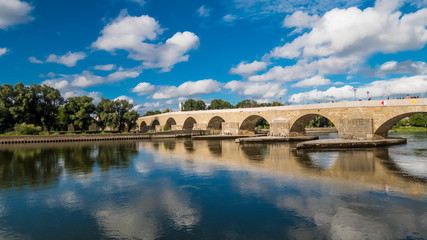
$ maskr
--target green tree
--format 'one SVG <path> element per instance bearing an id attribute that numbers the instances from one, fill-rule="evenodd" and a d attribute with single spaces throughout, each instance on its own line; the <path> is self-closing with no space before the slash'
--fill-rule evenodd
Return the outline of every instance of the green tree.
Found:
<path id="1" fill-rule="evenodd" d="M 277 106 L 283 106 L 285 105 L 277 101 L 273 101 L 273 102 L 267 104 L 266 106 L 270 107 Z"/>
<path id="2" fill-rule="evenodd" d="M 56 128 L 60 130 L 67 130 L 67 127 L 69 123 L 69 119 L 66 112 L 65 106 L 60 106 L 58 109 L 58 113 L 56 117 Z"/>
<path id="3" fill-rule="evenodd" d="M 163 113 L 159 110 L 155 110 L 154 115 L 157 115 Z"/>
<path id="4" fill-rule="evenodd" d="M 166 122 L 163 128 L 164 132 L 165 131 L 171 130 L 171 128 L 168 123 L 169 122 Z"/>
<path id="5" fill-rule="evenodd" d="M 166 108 L 163 112 L 163 113 L 167 113 L 171 112 L 171 109 L 170 108 Z"/>
<path id="6" fill-rule="evenodd" d="M 13 89 L 12 85 L 8 84 L 4 84 L 0 86 L 0 131 L 1 133 L 7 130 L 11 130 L 13 127 L 15 123 L 13 116 L 10 111 L 10 109 L 13 105 L 14 100 L 13 99 Z"/>
<path id="7" fill-rule="evenodd" d="M 134 110 L 127 112 L 124 114 L 124 118 L 127 126 L 128 127 L 127 131 L 130 132 L 133 127 L 134 129 L 137 125 L 137 121 L 140 115 L 139 114 L 139 113 Z"/>
<path id="8" fill-rule="evenodd" d="M 427 114 L 419 113 L 420 114 L 415 114 L 410 116 L 409 119 L 409 124 L 412 126 L 422 127 L 426 127 L 427 125 Z"/>
<path id="9" fill-rule="evenodd" d="M 63 98 L 58 90 L 48 86 L 44 85 L 38 85 L 33 87 L 38 90 L 36 90 L 38 98 L 37 111 L 37 116 L 40 117 L 40 121 L 42 124 L 42 126 L 46 128 L 48 132 L 53 128 L 56 122 L 57 116 L 59 112 L 59 108 L 64 102 Z"/>
<path id="10" fill-rule="evenodd" d="M 85 96 L 79 97 L 72 97 L 67 100 L 65 106 L 66 114 L 68 118 L 68 122 L 71 123 L 74 127 L 83 131 L 86 131 L 90 125 L 93 121 L 91 115 L 95 110 L 95 106 L 92 102 L 93 98 Z"/>
<path id="11" fill-rule="evenodd" d="M 133 104 L 129 103 L 128 101 L 124 99 L 119 99 L 121 100 L 116 100 L 112 102 L 114 107 L 115 113 L 117 114 L 118 128 L 120 132 L 124 130 L 125 124 L 125 120 L 124 115 L 128 112 L 133 108 Z"/>
<path id="12" fill-rule="evenodd" d="M 98 118 L 96 123 L 98 127 L 99 127 L 104 131 L 107 126 L 111 129 L 114 129 L 118 124 L 118 116 L 115 110 L 115 107 L 113 103 L 107 98 L 101 98 L 101 100 L 98 104 L 96 108 L 95 113 L 96 113 Z"/>
<path id="13" fill-rule="evenodd" d="M 249 108 L 258 107 L 260 106 L 255 100 L 247 99 L 237 103 L 235 107 L 238 108 Z"/>
<path id="14" fill-rule="evenodd" d="M 155 115 L 155 112 L 151 111 L 147 111 L 143 116 L 150 116 Z"/>
<path id="15" fill-rule="evenodd" d="M 224 101 L 220 99 L 216 99 L 212 100 L 210 105 L 209 108 L 210 109 L 214 110 L 215 109 L 229 109 L 233 108 L 233 105 L 230 103 L 226 101 Z"/>
<path id="16" fill-rule="evenodd" d="M 183 110 L 186 111 L 203 110 L 207 109 L 206 108 L 206 105 L 204 101 L 203 100 L 199 100 L 197 101 L 193 99 L 188 99 L 184 104 Z"/>

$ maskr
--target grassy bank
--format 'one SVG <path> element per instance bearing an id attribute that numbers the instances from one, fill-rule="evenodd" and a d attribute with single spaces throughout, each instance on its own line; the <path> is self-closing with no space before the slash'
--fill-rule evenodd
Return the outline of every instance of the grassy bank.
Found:
<path id="1" fill-rule="evenodd" d="M 403 126 L 397 126 L 399 127 L 394 127 L 389 131 L 402 132 L 427 132 L 427 128 L 425 127 L 419 127 Z"/>

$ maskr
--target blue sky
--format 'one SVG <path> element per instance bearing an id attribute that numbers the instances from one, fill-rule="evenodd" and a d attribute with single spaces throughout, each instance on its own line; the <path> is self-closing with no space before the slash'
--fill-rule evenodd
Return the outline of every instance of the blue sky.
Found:
<path id="1" fill-rule="evenodd" d="M 248 98 L 263 102 L 280 101 L 290 104 L 302 104 L 319 102 L 352 100 L 356 89 L 357 98 L 371 98 L 401 97 L 409 94 L 423 97 L 427 91 L 427 2 L 423 0 L 408 1 L 390 0 L 365 1 L 323 0 L 312 1 L 296 0 L 95 0 L 88 1 L 41 0 L 0 0 L 0 83 L 46 84 L 59 89 L 64 97 L 87 95 L 94 97 L 96 102 L 102 97 L 112 99 L 129 99 L 140 112 L 171 107 L 176 110 L 179 102 L 189 98 L 202 99 L 209 103 L 212 99 L 221 98 L 234 104 Z"/>

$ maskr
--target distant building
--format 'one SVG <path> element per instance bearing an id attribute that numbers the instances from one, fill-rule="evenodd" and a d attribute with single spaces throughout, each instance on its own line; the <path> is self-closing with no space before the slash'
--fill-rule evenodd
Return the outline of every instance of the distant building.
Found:
<path id="1" fill-rule="evenodd" d="M 180 113 L 183 109 L 183 103 L 181 102 L 179 102 L 179 111 Z"/>

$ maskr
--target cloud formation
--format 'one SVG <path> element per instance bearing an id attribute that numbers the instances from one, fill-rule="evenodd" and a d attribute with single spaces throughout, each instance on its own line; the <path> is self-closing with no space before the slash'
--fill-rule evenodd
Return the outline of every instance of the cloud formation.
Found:
<path id="1" fill-rule="evenodd" d="M 225 89 L 229 89 L 233 92 L 237 92 L 241 96 L 247 96 L 257 98 L 274 98 L 282 96 L 286 94 L 286 90 L 280 84 L 276 83 L 251 83 L 240 81 L 229 81 L 224 87 Z"/>
<path id="2" fill-rule="evenodd" d="M 137 17 L 128 15 L 127 12 L 123 12 L 120 16 L 104 27 L 99 38 L 92 44 L 92 48 L 112 52 L 116 50 L 125 50 L 129 52 L 129 58 L 136 60 L 141 61 L 144 68 L 159 68 L 165 72 L 170 71 L 174 65 L 180 62 L 188 61 L 189 57 L 187 54 L 190 50 L 197 48 L 199 44 L 199 37 L 193 33 L 188 31 L 175 33 L 171 38 L 167 39 L 165 43 L 160 42 L 156 43 L 150 43 L 156 40 L 159 35 L 163 34 L 163 30 L 158 22 L 154 18 L 144 15 Z"/>
<path id="3" fill-rule="evenodd" d="M 152 95 L 152 99 L 164 99 L 180 97 L 185 97 L 192 96 L 200 94 L 209 94 L 215 92 L 219 92 L 221 89 L 221 83 L 212 79 L 204 79 L 206 80 L 192 81 L 185 82 L 178 86 L 179 87 L 173 86 L 162 86 Z"/>
<path id="4" fill-rule="evenodd" d="M 380 76 L 384 76 L 390 74 L 404 74 L 423 75 L 427 74 L 427 64 L 424 62 L 419 61 L 415 62 L 411 61 L 412 60 L 408 60 L 403 62 L 392 61 L 386 62 L 380 66 L 379 67 L 375 72 L 375 75 Z"/>
<path id="5" fill-rule="evenodd" d="M 29 61 L 33 63 L 41 64 L 46 63 L 55 63 L 64 65 L 68 67 L 72 67 L 76 66 L 77 62 L 86 58 L 88 56 L 83 52 L 76 52 L 74 53 L 70 51 L 65 54 L 66 55 L 59 56 L 54 54 L 50 54 L 45 61 L 40 60 L 34 57 L 29 57 Z"/>
<path id="6" fill-rule="evenodd" d="M 104 65 L 98 65 L 94 67 L 94 69 L 99 70 L 106 71 L 110 71 L 116 68 L 117 67 L 113 64 L 108 64 Z"/>
<path id="7" fill-rule="evenodd" d="M 303 88 L 310 87 L 314 87 L 319 86 L 328 85 L 332 83 L 329 79 L 326 79 L 322 76 L 313 76 L 315 77 L 308 78 L 300 81 L 295 84 L 292 85 L 292 87 L 299 87 Z"/>
<path id="8" fill-rule="evenodd" d="M 237 67 L 233 68 L 230 69 L 229 73 L 234 74 L 236 74 L 246 76 L 253 74 L 253 73 L 261 71 L 266 69 L 267 67 L 267 63 L 260 61 L 253 61 L 252 63 L 248 63 L 243 61 L 239 63 Z"/>
<path id="9" fill-rule="evenodd" d="M 29 15 L 33 8 L 31 5 L 26 2 L 21 1 L 17 0 L 0 0 L 0 29 L 6 29 L 11 26 L 28 22 L 33 20 L 34 18 Z"/>
<path id="10" fill-rule="evenodd" d="M 134 92 L 138 94 L 139 95 L 145 95 L 153 93 L 155 89 L 155 86 L 150 84 L 151 83 L 146 82 L 142 82 L 137 85 L 137 86 L 132 89 L 132 92 Z"/>
<path id="11" fill-rule="evenodd" d="M 201 17 L 209 17 L 210 15 L 211 9 L 206 7 L 204 6 L 206 5 L 202 5 L 201 7 L 196 10 L 197 14 Z"/>
<path id="12" fill-rule="evenodd" d="M 423 94 L 427 91 L 427 75 L 417 75 L 417 76 L 397 78 L 396 79 L 376 81 L 359 87 L 356 90 L 356 97 L 358 98 L 367 97 L 367 92 L 369 92 L 369 96 L 375 98 L 380 97 L 401 96 Z M 324 91 L 314 90 L 297 94 L 293 94 L 289 99 L 290 102 L 310 102 L 338 100 L 351 99 L 354 97 L 354 86 L 346 85 L 340 88 L 332 87 Z"/>
<path id="13" fill-rule="evenodd" d="M 6 48 L 0 48 L 0 58 L 3 54 L 4 56 L 9 50 Z"/>

